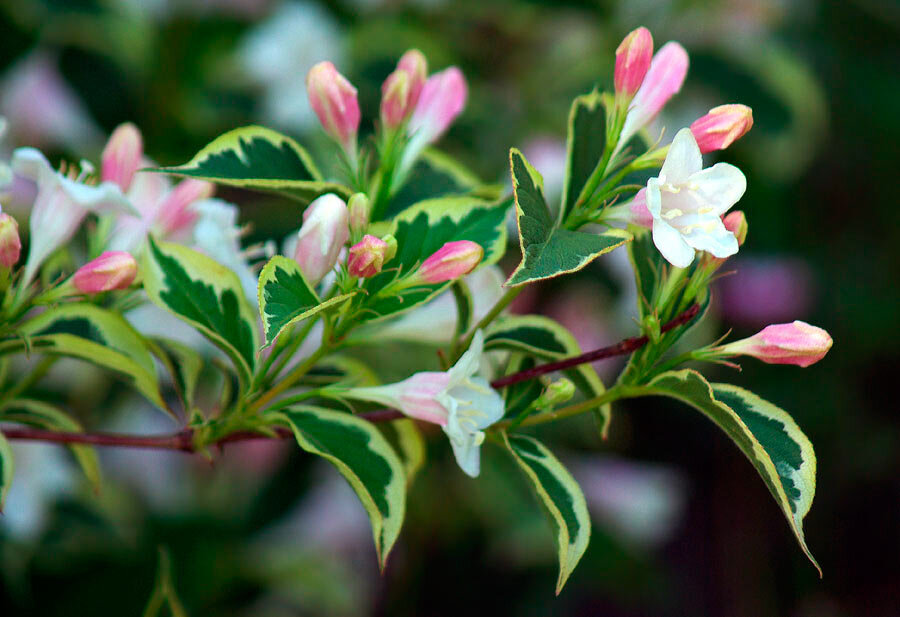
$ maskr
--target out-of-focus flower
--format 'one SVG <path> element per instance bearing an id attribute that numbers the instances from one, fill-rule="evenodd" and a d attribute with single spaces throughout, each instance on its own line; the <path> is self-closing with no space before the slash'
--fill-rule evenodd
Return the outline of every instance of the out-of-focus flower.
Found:
<path id="1" fill-rule="evenodd" d="M 131 214 L 134 210 L 117 185 L 110 182 L 103 182 L 98 185 L 87 184 L 94 169 L 84 162 L 80 172 L 65 175 L 54 170 L 44 156 L 38 150 L 31 148 L 21 148 L 14 151 L 12 163 L 14 172 L 37 183 L 37 194 L 30 217 L 29 253 L 23 278 L 25 286 L 31 281 L 46 258 L 70 239 L 89 212 Z"/>
<path id="2" fill-rule="evenodd" d="M 138 270 L 137 263 L 133 256 L 126 252 L 118 251 L 107 251 L 78 269 L 73 276 L 73 283 L 78 290 L 86 294 L 95 294 L 107 291 L 125 289 L 130 286 L 136 277 Z"/>
<path id="3" fill-rule="evenodd" d="M 739 104 L 728 104 L 715 107 L 702 117 L 693 122 L 690 126 L 691 131 L 699 146 L 701 153 L 705 153 L 725 149 L 748 132 L 753 126 L 752 108 Z"/>
<path id="4" fill-rule="evenodd" d="M 420 372 L 401 382 L 383 386 L 351 389 L 345 392 L 349 397 L 379 403 L 398 409 L 408 416 L 440 425 L 449 438 L 458 464 L 468 476 L 477 477 L 480 471 L 480 447 L 485 437 L 484 430 L 500 419 L 504 413 L 504 403 L 502 398 L 483 377 L 476 376 L 483 351 L 483 333 L 479 330 L 475 335 L 469 349 L 448 372 Z"/>
<path id="5" fill-rule="evenodd" d="M 117 127 L 110 137 L 103 151 L 101 159 L 101 179 L 105 181 L 114 182 L 124 191 L 128 189 L 140 164 L 143 152 L 143 141 L 141 133 L 133 123 L 126 123 Z"/>
<path id="6" fill-rule="evenodd" d="M 650 67 L 653 55 L 653 41 L 651 33 L 644 27 L 639 27 L 628 34 L 616 50 L 614 81 L 616 93 L 622 96 L 631 97 L 638 91 Z"/>
<path id="7" fill-rule="evenodd" d="M 654 56 L 642 84 L 632 101 L 619 140 L 619 147 L 624 146 L 631 137 L 653 120 L 673 95 L 679 92 L 687 73 L 689 63 L 688 54 L 682 46 L 675 42 L 668 42 Z"/>
<path id="8" fill-rule="evenodd" d="M 305 77 L 312 66 L 320 61 L 329 60 L 341 65 L 345 57 L 342 33 L 335 19 L 318 4 L 310 2 L 282 2 L 267 19 L 252 29 L 242 41 L 238 51 L 238 63 L 247 77 L 264 89 L 261 114 L 268 124 L 298 132 L 306 131 L 314 126 L 316 119 L 311 107 L 297 102 L 307 99 Z"/>
<path id="9" fill-rule="evenodd" d="M 781 322 L 808 315 L 814 303 L 815 285 L 813 274 L 807 264 L 800 259 L 777 257 L 737 257 L 733 263 L 729 260 L 729 267 L 734 273 L 719 280 L 713 297 L 723 318 L 732 323 L 752 327 L 760 327 L 773 322 Z"/>
<path id="10" fill-rule="evenodd" d="M 465 78 L 458 67 L 450 67 L 442 71 L 431 75 L 424 84 L 416 106 L 407 125 L 407 133 L 410 138 L 403 155 L 400 166 L 401 172 L 410 169 L 412 164 L 426 146 L 438 140 L 462 111 L 466 103 L 468 90 Z"/>
<path id="11" fill-rule="evenodd" d="M 648 210 L 653 217 L 653 241 L 667 261 L 678 267 L 686 267 L 693 261 L 695 250 L 706 251 L 721 259 L 737 252 L 738 244 L 734 235 L 725 228 L 720 217 L 740 199 L 746 190 L 746 179 L 740 170 L 728 163 L 720 163 L 703 170 L 700 151 L 690 129 L 684 128 L 676 135 L 658 177 L 648 180 L 646 198 Z"/>
<path id="12" fill-rule="evenodd" d="M 788 364 L 807 367 L 821 360 L 831 348 L 833 343 L 831 336 L 823 329 L 798 320 L 791 323 L 770 325 L 751 337 L 713 348 L 708 353 L 717 357 L 730 357 L 742 355 L 750 356 L 770 364 Z"/>
<path id="13" fill-rule="evenodd" d="M 63 79 L 58 70 L 56 60 L 45 52 L 36 51 L 17 61 L 6 73 L 0 81 L 0 113 L 7 117 L 14 142 L 27 144 L 40 148 L 52 148 L 63 147 L 78 151 L 88 150 L 97 145 L 101 138 L 101 133 L 76 94 Z"/>
<path id="14" fill-rule="evenodd" d="M 372 235 L 365 235 L 360 242 L 349 249 L 348 270 L 351 275 L 362 278 L 368 278 L 374 276 L 380 272 L 383 266 L 388 247 L 386 242 Z"/>
<path id="15" fill-rule="evenodd" d="M 360 118 L 360 112 L 356 89 L 344 76 L 339 73 L 331 62 L 323 61 L 312 67 L 308 73 L 306 82 L 310 105 L 318 117 L 326 133 L 339 143 L 351 158 L 355 158 L 356 141 Z"/>
<path id="16" fill-rule="evenodd" d="M 415 276 L 419 280 L 432 284 L 440 283 L 460 278 L 474 270 L 483 258 L 484 250 L 479 244 L 466 240 L 460 240 L 446 243 L 424 261 Z"/>
<path id="17" fill-rule="evenodd" d="M 299 265 L 307 281 L 314 286 L 336 265 L 341 250 L 349 239 L 349 211 L 344 201 L 336 195 L 330 193 L 321 196 L 311 203 L 303 214 L 303 223 L 298 234 L 294 252 L 292 256 Z"/>
<path id="18" fill-rule="evenodd" d="M 18 230 L 18 222 L 8 214 L 2 213 L 0 216 L 0 265 L 4 268 L 8 269 L 17 263 L 20 257 L 21 249 L 21 242 Z"/>
<path id="19" fill-rule="evenodd" d="M 16 467 L 14 480 L 10 486 L 3 514 L 0 518 L 0 529 L 18 539 L 29 539 L 38 535 L 42 530 L 52 503 L 56 499 L 72 496 L 78 483 L 77 472 L 66 458 L 66 451 L 55 444 L 35 442 L 24 444 L 11 444 Z"/>

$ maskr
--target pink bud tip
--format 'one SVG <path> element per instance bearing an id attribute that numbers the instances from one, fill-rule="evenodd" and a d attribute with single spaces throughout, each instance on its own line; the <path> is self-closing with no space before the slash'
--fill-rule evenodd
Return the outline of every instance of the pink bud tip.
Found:
<path id="1" fill-rule="evenodd" d="M 388 243 L 374 236 L 366 234 L 362 240 L 349 249 L 348 270 L 351 275 L 361 278 L 369 278 L 381 272 L 388 249 Z"/>
<path id="2" fill-rule="evenodd" d="M 742 104 L 728 104 L 713 108 L 707 114 L 693 122 L 690 127 L 702 153 L 725 149 L 748 132 L 753 124 L 752 109 Z"/>
<path id="3" fill-rule="evenodd" d="M 310 69 L 306 82 L 310 104 L 318 117 L 325 131 L 346 149 L 353 148 L 360 121 L 360 112 L 357 96 L 357 91 L 347 79 L 339 73 L 331 62 L 320 62 Z"/>
<path id="4" fill-rule="evenodd" d="M 133 123 L 126 123 L 118 126 L 113 132 L 102 153 L 102 163 L 101 176 L 102 180 L 116 183 L 123 191 L 127 191 L 139 166 L 143 152 L 142 136 L 138 128 Z"/>
<path id="5" fill-rule="evenodd" d="M 74 275 L 73 280 L 75 287 L 83 293 L 94 294 L 112 290 L 124 289 L 130 286 L 137 274 L 137 263 L 132 255 L 126 252 L 118 251 L 107 251 L 78 269 Z"/>
<path id="6" fill-rule="evenodd" d="M 737 210 L 729 213 L 723 217 L 723 223 L 726 229 L 734 234 L 737 240 L 739 246 L 742 246 L 745 242 L 748 231 L 748 224 L 743 211 Z"/>
<path id="7" fill-rule="evenodd" d="M 646 195 L 646 188 L 641 188 L 629 204 L 630 222 L 636 225 L 647 228 L 651 228 L 653 224 L 653 218 L 647 206 Z"/>
<path id="8" fill-rule="evenodd" d="M 411 108 L 415 106 L 418 101 L 427 78 L 427 60 L 423 53 L 416 49 L 411 49 L 404 53 L 398 63 L 397 69 L 406 73 L 409 77 L 409 104 Z"/>
<path id="9" fill-rule="evenodd" d="M 382 97 L 380 109 L 380 117 L 385 128 L 394 129 L 402 124 L 411 109 L 410 82 L 408 74 L 400 70 L 396 70 L 388 76 L 382 86 Z"/>
<path id="10" fill-rule="evenodd" d="M 769 325 L 754 336 L 722 346 L 719 350 L 732 355 L 747 355 L 771 364 L 790 364 L 804 367 L 814 364 L 823 358 L 833 345 L 832 337 L 824 330 L 801 321 L 796 321 L 792 323 Z"/>
<path id="11" fill-rule="evenodd" d="M 460 278 L 475 269 L 482 259 L 484 254 L 483 248 L 478 244 L 471 241 L 463 240 L 446 243 L 437 251 L 426 259 L 419 270 L 418 274 L 420 278 L 429 283 L 440 283 Z"/>
<path id="12" fill-rule="evenodd" d="M 431 143 L 438 139 L 447 129 L 464 108 L 467 97 L 467 84 L 461 71 L 455 67 L 451 67 L 429 77 L 425 83 L 418 101 L 409 123 L 408 132 L 411 135 L 418 133 L 426 143 Z"/>
<path id="13" fill-rule="evenodd" d="M 653 41 L 651 33 L 644 27 L 639 27 L 627 35 L 617 49 L 616 54 L 614 83 L 616 92 L 623 95 L 632 96 L 638 91 L 650 67 L 653 54 Z"/>
<path id="14" fill-rule="evenodd" d="M 21 252 L 21 242 L 19 234 L 17 221 L 8 214 L 4 213 L 0 215 L 0 266 L 9 269 L 18 262 Z"/>

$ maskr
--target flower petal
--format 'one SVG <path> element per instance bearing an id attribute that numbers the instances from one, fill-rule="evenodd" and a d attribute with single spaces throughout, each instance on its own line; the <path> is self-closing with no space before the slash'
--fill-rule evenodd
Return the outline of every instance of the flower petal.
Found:
<path id="1" fill-rule="evenodd" d="M 734 234 L 726 229 L 720 218 L 711 223 L 716 227 L 711 230 L 697 230 L 682 236 L 685 242 L 696 250 L 706 251 L 719 258 L 724 258 L 736 254 L 738 251 L 739 245 Z"/>
<path id="2" fill-rule="evenodd" d="M 475 435 L 468 436 L 462 439 L 454 437 L 446 425 L 443 429 L 450 439 L 451 446 L 457 463 L 464 473 L 473 478 L 477 477 L 480 472 L 480 444 L 476 445 L 476 439 Z"/>
<path id="3" fill-rule="evenodd" d="M 676 135 L 670 147 L 664 163 L 660 172 L 660 177 L 663 182 L 677 184 L 683 182 L 702 169 L 702 158 L 699 147 L 689 128 L 683 128 Z"/>
<path id="4" fill-rule="evenodd" d="M 746 190 L 746 179 L 743 173 L 735 166 L 725 163 L 720 163 L 691 175 L 688 182 L 694 185 L 691 192 L 708 207 L 713 208 L 713 213 L 719 217 L 740 200 Z"/>
<path id="5" fill-rule="evenodd" d="M 677 230 L 667 223 L 658 219 L 654 221 L 652 231 L 653 241 L 657 248 L 666 260 L 676 267 L 687 267 L 693 261 L 695 251 L 685 241 Z"/>
<path id="6" fill-rule="evenodd" d="M 657 218 L 661 215 L 662 199 L 658 178 L 650 178 L 648 182 L 645 195 L 646 207 L 652 217 Z"/>

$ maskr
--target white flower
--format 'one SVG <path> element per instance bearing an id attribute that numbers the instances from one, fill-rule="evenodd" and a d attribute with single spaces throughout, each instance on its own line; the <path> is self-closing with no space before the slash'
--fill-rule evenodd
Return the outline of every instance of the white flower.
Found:
<path id="1" fill-rule="evenodd" d="M 707 251 L 719 258 L 725 258 L 738 252 L 738 241 L 725 227 L 720 217 L 741 198 L 746 189 L 746 179 L 739 169 L 727 163 L 720 163 L 703 170 L 700 150 L 689 128 L 683 128 L 675 137 L 658 177 L 648 180 L 646 197 L 647 207 L 653 218 L 652 231 L 654 243 L 667 261 L 678 267 L 687 267 L 694 260 L 695 250 Z"/>
<path id="2" fill-rule="evenodd" d="M 137 214 L 116 184 L 109 182 L 92 185 L 84 182 L 92 175 L 93 170 L 88 163 L 82 162 L 80 173 L 67 176 L 54 170 L 41 152 L 33 148 L 19 148 L 13 152 L 12 167 L 15 173 L 35 182 L 37 186 L 37 194 L 30 216 L 30 247 L 24 275 L 24 285 L 30 283 L 42 263 L 55 251 L 69 241 L 89 212 Z"/>
<path id="3" fill-rule="evenodd" d="M 462 470 L 471 477 L 477 477 L 480 470 L 480 447 L 485 437 L 484 430 L 502 418 L 504 414 L 504 402 L 500 394 L 493 390 L 485 379 L 477 375 L 483 350 L 483 333 L 479 330 L 474 337 L 469 349 L 448 372 L 420 372 L 403 381 L 385 386 L 352 389 L 344 393 L 349 397 L 376 402 L 398 409 L 407 416 L 439 424 L 450 440 L 456 460 Z"/>

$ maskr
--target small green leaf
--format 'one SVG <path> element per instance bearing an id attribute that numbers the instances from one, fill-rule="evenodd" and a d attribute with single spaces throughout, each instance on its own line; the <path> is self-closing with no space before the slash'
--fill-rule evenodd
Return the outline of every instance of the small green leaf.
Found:
<path id="1" fill-rule="evenodd" d="M 167 366 L 175 384 L 176 389 L 187 413 L 192 410 L 197 387 L 201 373 L 206 363 L 203 357 L 196 351 L 180 342 L 162 337 L 156 337 L 153 342 L 157 345 L 158 357 Z"/>
<path id="2" fill-rule="evenodd" d="M 485 250 L 481 266 L 496 263 L 503 254 L 506 244 L 505 218 L 509 202 L 491 203 L 472 197 L 448 197 L 426 201 L 407 209 L 394 220 L 391 232 L 398 241 L 398 253 L 391 261 L 385 264 L 383 272 L 367 280 L 363 288 L 366 293 L 358 295 L 354 301 L 363 321 L 374 321 L 405 312 L 429 300 L 448 288 L 451 282 L 429 285 L 425 284 L 406 289 L 396 294 L 378 293 L 397 278 L 412 272 L 428 257 L 450 241 L 467 240 L 478 243 Z"/>
<path id="3" fill-rule="evenodd" d="M 543 181 L 539 173 L 532 167 L 518 150 L 510 149 L 510 160 L 522 260 L 504 285 L 516 286 L 577 271 L 583 268 L 596 258 L 628 242 L 632 235 L 624 230 L 612 229 L 600 234 L 581 232 L 560 228 L 553 219 L 543 196 Z"/>
<path id="4" fill-rule="evenodd" d="M 675 398 L 701 411 L 721 428 L 736 444 L 755 467 L 786 517 L 793 532 L 805 554 L 821 574 L 821 570 L 807 547 L 802 526 L 803 519 L 810 509 L 815 491 L 816 460 L 812 445 L 793 420 L 786 412 L 746 390 L 729 384 L 711 384 L 695 371 L 687 369 L 659 374 L 646 387 L 650 392 Z"/>
<path id="5" fill-rule="evenodd" d="M 327 309 L 338 306 L 344 301 L 350 298 L 355 294 L 339 295 L 322 302 L 304 277 L 300 268 L 295 261 L 282 256 L 275 255 L 266 265 L 260 274 L 258 288 L 258 298 L 266 339 L 266 346 L 271 345 L 283 329 Z"/>
<path id="6" fill-rule="evenodd" d="M 369 516 L 379 561 L 382 568 L 400 532 L 405 512 L 406 482 L 403 464 L 386 439 L 373 424 L 351 415 L 327 409 L 307 406 L 299 406 L 272 414 L 273 419 L 290 427 L 300 445 L 305 451 L 321 456 L 333 464 L 346 479 L 359 497 Z"/>
<path id="7" fill-rule="evenodd" d="M 542 359 L 550 361 L 580 355 L 582 351 L 574 337 L 566 328 L 550 318 L 538 315 L 505 315 L 491 323 L 485 334 L 485 350 L 502 349 L 530 354 Z M 595 369 L 588 363 L 563 371 L 587 399 L 602 395 L 606 390 Z M 606 438 L 611 417 L 611 405 L 605 404 L 598 407 L 594 414 L 597 425 L 602 437 Z"/>
<path id="8" fill-rule="evenodd" d="M 259 346 L 255 312 L 247 302 L 240 280 L 234 272 L 209 257 L 181 245 L 155 241 L 151 237 L 144 272 L 144 286 L 151 301 L 192 325 L 226 353 L 234 364 L 242 383 L 248 383 L 256 360 L 256 351 Z"/>
<path id="9" fill-rule="evenodd" d="M 305 203 L 324 193 L 333 192 L 346 199 L 352 192 L 343 185 L 323 181 L 307 151 L 290 138 L 270 129 L 258 126 L 248 126 L 230 131 L 217 138 L 205 147 L 187 163 L 180 166 L 159 168 L 160 172 L 195 178 L 233 186 L 276 192 Z"/>
<path id="10" fill-rule="evenodd" d="M 559 220 L 564 221 L 573 208 L 582 189 L 602 157 L 606 146 L 607 113 L 602 101 L 602 95 L 596 90 L 589 94 L 580 96 L 574 100 L 570 109 L 568 125 L 566 174 L 564 184 L 561 210 Z"/>
<path id="11" fill-rule="evenodd" d="M 0 434 L 0 512 L 2 512 L 5 502 L 6 497 L 8 493 L 13 479 L 14 467 L 13 453 L 9 442 L 1 431 Z"/>
<path id="12" fill-rule="evenodd" d="M 132 385 L 159 408 L 171 413 L 160 394 L 155 365 L 145 340 L 121 315 L 90 304 L 73 303 L 62 305 L 49 309 L 19 327 L 19 333 L 28 337 L 30 347 L 46 353 L 76 357 L 112 370 L 126 377 Z"/>
<path id="13" fill-rule="evenodd" d="M 17 399 L 5 405 L 0 414 L 0 420 L 36 426 L 51 430 L 71 432 L 83 432 L 82 426 L 66 412 L 47 402 L 30 399 Z M 80 467 L 95 491 L 99 491 L 101 484 L 101 475 L 99 461 L 96 451 L 92 446 L 77 444 L 69 447 Z"/>
<path id="14" fill-rule="evenodd" d="M 556 589 L 557 596 L 586 550 L 590 539 L 591 523 L 584 496 L 577 482 L 553 454 L 537 440 L 523 435 L 508 435 L 503 433 L 505 443 L 517 463 L 531 483 L 545 509 L 549 515 L 555 531 L 560 568 Z"/>

